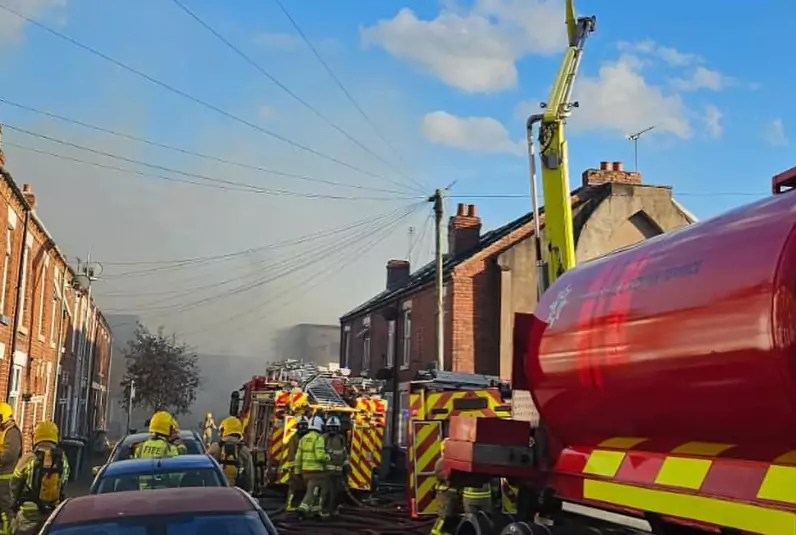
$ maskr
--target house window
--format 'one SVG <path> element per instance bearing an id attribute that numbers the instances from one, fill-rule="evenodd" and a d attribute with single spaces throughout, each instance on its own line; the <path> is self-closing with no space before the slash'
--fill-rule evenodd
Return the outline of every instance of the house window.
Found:
<path id="1" fill-rule="evenodd" d="M 346 325 L 343 329 L 343 339 L 342 343 L 343 349 L 343 360 L 342 364 L 343 368 L 348 368 L 349 364 L 351 344 L 351 329 L 350 325 Z"/>
<path id="2" fill-rule="evenodd" d="M 2 285 L 2 293 L 0 296 L 0 314 L 4 315 L 8 317 L 11 313 L 6 307 L 7 294 L 8 294 L 9 273 L 12 264 L 13 244 L 13 227 L 9 224 L 6 231 L 6 248 L 3 266 Z"/>
<path id="3" fill-rule="evenodd" d="M 26 239 L 24 244 L 22 277 L 20 283 L 20 299 L 20 310 L 18 317 L 17 329 L 24 332 L 25 331 L 26 307 L 27 288 L 29 268 L 31 253 L 30 255 L 31 249 L 30 240 Z"/>
<path id="4" fill-rule="evenodd" d="M 47 270 L 49 263 L 49 257 L 45 257 L 41 269 L 41 277 L 39 283 L 40 290 L 37 316 L 37 332 L 39 337 L 43 339 L 44 337 L 45 303 L 45 299 L 47 280 Z"/>
<path id="5" fill-rule="evenodd" d="M 371 353 L 371 337 L 369 332 L 363 335 L 363 348 L 362 367 L 362 371 L 366 372 L 370 370 Z"/>
<path id="6" fill-rule="evenodd" d="M 387 360 L 386 365 L 388 368 L 394 366 L 395 346 L 395 328 L 396 324 L 395 320 L 390 320 L 387 324 L 388 329 L 386 359 Z"/>
<path id="7" fill-rule="evenodd" d="M 406 369 L 410 367 L 411 357 L 412 333 L 412 325 L 411 308 L 406 308 L 403 312 L 402 316 L 403 330 L 402 351 L 401 368 Z"/>
<path id="8" fill-rule="evenodd" d="M 398 445 L 405 448 L 407 440 L 407 428 L 409 421 L 409 403 L 408 405 L 409 393 L 406 389 L 399 392 L 399 408 L 400 412 L 399 414 L 398 437 Z"/>
<path id="9" fill-rule="evenodd" d="M 14 364 L 12 368 L 11 382 L 9 395 L 8 398 L 8 403 L 13 407 L 15 414 L 19 410 L 17 406 L 20 394 L 22 366 Z"/>

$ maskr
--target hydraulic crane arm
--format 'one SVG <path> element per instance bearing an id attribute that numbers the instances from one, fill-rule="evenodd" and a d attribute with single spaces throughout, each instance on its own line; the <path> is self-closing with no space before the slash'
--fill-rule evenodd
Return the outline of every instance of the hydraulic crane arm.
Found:
<path id="1" fill-rule="evenodd" d="M 573 87 L 578 71 L 586 39 L 595 30 L 596 16 L 575 18 L 574 0 L 566 0 L 566 21 L 569 43 L 547 103 L 542 104 L 545 113 L 531 116 L 527 122 L 527 136 L 529 151 L 534 217 L 536 228 L 538 274 L 540 294 L 564 272 L 575 266 L 575 245 L 569 182 L 567 144 L 564 129 L 566 119 L 578 104 L 571 101 Z M 538 140 L 541 165 L 546 235 L 548 243 L 548 252 L 546 266 L 542 256 L 536 189 L 536 167 L 533 128 L 536 123 L 540 123 Z"/>

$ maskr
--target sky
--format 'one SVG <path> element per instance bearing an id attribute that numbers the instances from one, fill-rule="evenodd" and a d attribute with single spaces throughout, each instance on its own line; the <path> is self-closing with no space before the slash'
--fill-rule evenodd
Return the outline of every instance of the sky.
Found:
<path id="1" fill-rule="evenodd" d="M 301 322 L 336 324 L 339 316 L 384 288 L 386 260 L 408 257 L 416 268 L 431 259 L 433 236 L 427 195 L 450 185 L 448 209 L 460 201 L 477 204 L 485 229 L 497 227 L 529 210 L 528 163 L 523 139 L 525 119 L 546 99 L 566 44 L 563 0 L 378 1 L 312 2 L 277 0 L 139 0 L 130 3 L 95 0 L 0 0 L 0 4 L 39 22 L 39 26 L 0 8 L 0 109 L 6 165 L 19 183 L 31 183 L 38 198 L 40 216 L 68 256 L 100 262 L 103 273 L 91 290 L 105 313 L 138 313 L 150 327 L 162 325 L 204 353 L 269 358 L 274 330 Z M 639 168 L 647 184 L 672 185 L 677 198 L 701 219 L 767 195 L 771 176 L 794 165 L 787 155 L 796 114 L 787 104 L 793 75 L 786 69 L 763 69 L 760 65 L 786 65 L 790 59 L 775 28 L 796 17 L 796 4 L 773 0 L 751 9 L 744 3 L 669 1 L 639 6 L 635 1 L 579 2 L 579 15 L 597 15 L 597 27 L 587 44 L 574 96 L 579 105 L 567 124 L 573 189 L 582 171 L 608 159 L 633 165 L 633 147 L 625 136 L 654 125 L 639 141 Z"/>

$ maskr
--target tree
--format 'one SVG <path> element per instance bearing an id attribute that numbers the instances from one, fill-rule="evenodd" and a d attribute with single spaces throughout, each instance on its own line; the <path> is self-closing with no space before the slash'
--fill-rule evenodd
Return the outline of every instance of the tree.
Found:
<path id="1" fill-rule="evenodd" d="M 197 360 L 197 355 L 184 343 L 178 342 L 175 335 L 165 335 L 161 326 L 156 333 L 151 333 L 144 325 L 138 324 L 135 335 L 124 352 L 127 366 L 125 375 L 120 384 L 125 394 L 121 406 L 127 410 L 130 394 L 130 387 L 134 382 L 134 394 L 133 407 L 143 407 L 153 412 L 160 410 L 167 410 L 177 415 L 187 413 L 189 409 L 196 399 L 196 391 L 201 385 L 200 369 Z"/>

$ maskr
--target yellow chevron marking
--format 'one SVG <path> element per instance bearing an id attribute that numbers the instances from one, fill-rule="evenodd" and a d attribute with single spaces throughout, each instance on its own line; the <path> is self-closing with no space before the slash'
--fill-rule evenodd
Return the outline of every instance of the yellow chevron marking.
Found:
<path id="1" fill-rule="evenodd" d="M 787 466 L 772 465 L 768 469 L 763 481 L 759 489 L 757 497 L 761 499 L 773 500 L 787 503 L 796 504 L 796 467 Z"/>
<path id="2" fill-rule="evenodd" d="M 583 471 L 584 473 L 606 477 L 614 477 L 618 471 L 625 457 L 625 453 L 620 451 L 594 450 L 589 457 Z"/>
<path id="3" fill-rule="evenodd" d="M 711 466 L 712 461 L 704 459 L 685 458 L 677 457 L 667 457 L 664 461 L 655 479 L 656 484 L 686 488 L 696 490 L 700 488 Z"/>
<path id="4" fill-rule="evenodd" d="M 733 447 L 733 444 L 727 444 L 703 442 L 690 442 L 683 444 L 672 450 L 672 454 L 689 455 L 716 456 Z"/>
<path id="5" fill-rule="evenodd" d="M 647 440 L 647 438 L 635 437 L 615 437 L 602 441 L 598 446 L 604 448 L 623 449 L 630 449 Z"/>

